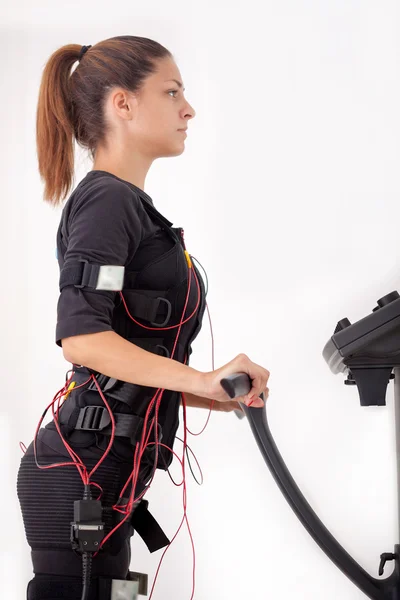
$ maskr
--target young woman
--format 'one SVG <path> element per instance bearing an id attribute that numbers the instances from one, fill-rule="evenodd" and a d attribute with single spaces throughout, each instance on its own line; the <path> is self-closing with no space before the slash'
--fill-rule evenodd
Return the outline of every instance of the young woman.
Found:
<path id="1" fill-rule="evenodd" d="M 166 470 L 171 462 L 180 404 L 228 411 L 239 407 L 237 400 L 262 407 L 261 392 L 267 398 L 269 372 L 242 354 L 215 371 L 201 372 L 188 366 L 192 343 L 201 328 L 205 305 L 205 286 L 200 273 L 185 247 L 182 228 L 176 227 L 156 209 L 152 200 L 144 191 L 146 175 L 155 158 L 182 155 L 189 122 L 196 114 L 185 98 L 181 74 L 169 50 L 151 39 L 121 35 L 90 46 L 68 45 L 56 50 L 44 67 L 37 109 L 37 146 L 39 170 L 45 184 L 44 199 L 57 207 L 69 193 L 73 177 L 74 140 L 89 151 L 94 166 L 75 188 L 64 205 L 57 234 L 57 256 L 60 268 L 60 294 L 57 309 L 56 341 L 72 368 L 65 386 L 55 398 L 52 421 L 38 430 L 21 461 L 18 477 L 18 492 L 27 539 L 31 549 L 34 576 L 28 585 L 27 600 L 48 600 L 57 598 L 109 600 L 115 580 L 129 580 L 130 538 L 136 528 L 152 552 L 170 542 L 143 507 L 143 496 L 157 468 Z M 251 393 L 232 402 L 220 385 L 221 378 L 239 371 L 248 373 L 252 381 Z M 91 580 L 86 572 L 82 585 L 82 558 L 85 570 L 91 566 Z"/>

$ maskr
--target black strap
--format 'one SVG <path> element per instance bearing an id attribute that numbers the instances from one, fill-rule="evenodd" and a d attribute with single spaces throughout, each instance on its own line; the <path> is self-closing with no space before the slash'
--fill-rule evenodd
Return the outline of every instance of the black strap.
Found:
<path id="1" fill-rule="evenodd" d="M 79 288 L 88 287 L 95 289 L 98 279 L 101 264 L 90 263 L 84 259 L 79 259 L 79 260 L 67 262 L 60 271 L 59 286 L 60 293 L 63 288 L 69 285 L 73 285 Z"/>
<path id="2" fill-rule="evenodd" d="M 94 405 L 89 405 L 80 409 L 75 428 L 77 430 L 96 432 L 106 435 L 111 435 L 112 428 L 110 415 L 106 407 Z M 114 412 L 113 415 L 115 422 L 115 436 L 124 437 L 129 438 L 132 446 L 139 440 L 139 436 L 142 432 L 143 428 L 144 419 L 136 415 Z M 159 431 L 159 438 L 162 439 L 162 433 Z"/>
<path id="3" fill-rule="evenodd" d="M 63 288 L 69 285 L 73 285 L 79 288 L 87 287 L 95 289 L 97 283 L 101 265 L 96 263 L 90 263 L 85 259 L 78 259 L 80 260 L 69 261 L 64 265 L 60 271 L 59 285 L 60 293 Z M 123 289 L 134 289 L 135 282 L 140 271 L 125 271 Z"/>
<path id="4" fill-rule="evenodd" d="M 150 553 L 154 552 L 170 544 L 170 541 L 158 523 L 148 510 L 148 501 L 143 499 L 134 511 L 131 519 L 131 523 L 133 527 L 144 541 Z"/>
<path id="5" fill-rule="evenodd" d="M 94 400 L 93 405 L 97 404 L 96 402 L 99 398 L 98 385 L 108 399 L 114 399 L 125 404 L 131 409 L 135 409 L 135 400 L 139 386 L 136 384 L 115 379 L 94 371 L 84 366 L 74 365 L 74 370 L 73 381 L 78 387 L 89 380 L 92 374 L 97 379 L 97 386 L 94 380 L 89 382 L 88 386 L 80 390 L 71 389 L 74 396 L 85 391 L 85 397 L 89 400 L 88 404 L 90 404 L 89 394 Z M 128 338 L 128 340 L 147 350 L 159 355 L 169 357 L 170 355 L 168 348 L 161 344 L 163 338 L 150 338 L 146 339 L 138 338 Z M 60 414 L 63 422 L 69 419 L 75 403 L 67 410 L 64 402 Z M 153 388 L 155 393 L 157 388 Z"/>

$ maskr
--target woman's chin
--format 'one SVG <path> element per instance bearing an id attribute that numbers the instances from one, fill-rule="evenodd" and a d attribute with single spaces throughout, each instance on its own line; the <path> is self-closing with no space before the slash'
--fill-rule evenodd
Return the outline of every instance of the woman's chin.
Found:
<path id="1" fill-rule="evenodd" d="M 168 152 L 169 153 L 164 156 L 177 156 L 181 155 L 184 151 L 185 150 L 185 146 L 184 142 L 179 143 L 181 144 L 174 144 L 176 145 L 170 147 Z"/>

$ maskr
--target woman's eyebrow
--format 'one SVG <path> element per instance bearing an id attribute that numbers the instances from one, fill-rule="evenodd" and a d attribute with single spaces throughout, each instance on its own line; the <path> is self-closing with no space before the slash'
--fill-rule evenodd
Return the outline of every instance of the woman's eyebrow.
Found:
<path id="1" fill-rule="evenodd" d="M 165 80 L 168 81 L 172 81 L 176 83 L 181 89 L 183 86 L 182 82 L 179 81 L 175 79 L 171 79 L 169 80 Z M 185 88 L 184 89 L 185 91 Z"/>

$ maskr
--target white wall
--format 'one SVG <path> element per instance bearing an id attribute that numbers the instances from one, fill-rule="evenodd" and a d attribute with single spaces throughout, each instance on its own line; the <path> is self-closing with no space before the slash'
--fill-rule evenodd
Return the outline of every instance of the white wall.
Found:
<path id="1" fill-rule="evenodd" d="M 1 8 L 1 167 L 2 370 L 1 417 L 2 504 L 1 587 L 5 598 L 22 599 L 32 573 L 15 488 L 21 452 L 18 442 L 30 443 L 42 411 L 62 385 L 68 366 L 54 340 L 59 269 L 55 257 L 55 235 L 60 215 L 43 202 L 35 151 L 35 111 L 42 68 L 54 49 L 68 43 L 93 44 L 101 39 L 126 33 L 154 38 L 172 50 L 182 74 L 188 99 L 196 109 L 182 157 L 155 161 L 145 185 L 157 208 L 178 226 L 184 226 L 188 249 L 206 268 L 209 279 L 209 303 L 215 339 L 215 368 L 244 352 L 271 371 L 268 413 L 272 433 L 294 478 L 329 529 L 363 567 L 376 577 L 380 555 L 398 543 L 393 404 L 393 382 L 388 388 L 386 408 L 360 408 L 357 389 L 343 386 L 344 377 L 332 375 L 321 354 L 339 319 L 346 316 L 353 322 L 368 314 L 380 297 L 400 287 L 398 226 L 400 215 L 400 78 L 399 9 L 396 0 L 291 0 L 203 3 L 171 2 L 136 3 L 74 2 L 69 6 L 44 0 L 38 5 L 19 2 Z M 365 597 L 326 557 L 302 527 L 275 484 L 259 452 L 246 421 L 223 413 L 213 415 L 203 436 L 188 439 L 203 469 L 204 485 L 199 488 L 187 468 L 188 516 L 196 551 L 196 600 L 261 599 L 357 600 Z M 152 599 L 190 600 L 192 579 L 192 550 L 187 530 L 182 530 L 165 557 Z M 182 517 L 182 488 L 175 487 L 166 473 L 159 470 L 147 497 L 153 513 L 171 538 Z M 131 569 L 147 572 L 152 583 L 162 552 L 150 554 L 138 535 L 134 537 Z M 195 346 L 191 365 L 201 370 L 211 370 L 211 347 L 207 317 Z M 199 432 L 208 413 L 189 408 L 189 429 Z M 76 183 L 92 168 L 84 154 L 77 155 Z M 179 465 L 175 460 L 170 473 L 179 481 Z"/>

